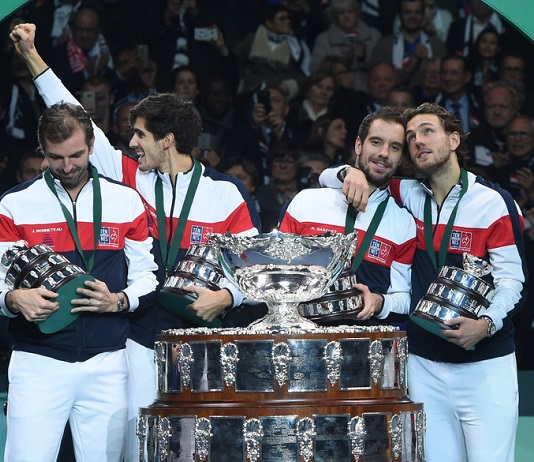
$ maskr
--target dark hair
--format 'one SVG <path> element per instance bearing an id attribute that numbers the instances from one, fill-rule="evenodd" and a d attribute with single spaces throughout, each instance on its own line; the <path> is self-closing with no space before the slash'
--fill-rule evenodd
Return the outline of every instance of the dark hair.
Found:
<path id="1" fill-rule="evenodd" d="M 130 125 L 133 125 L 138 117 L 144 118 L 146 128 L 153 135 L 155 140 L 161 140 L 169 133 L 174 134 L 176 149 L 183 154 L 190 154 L 195 146 L 202 129 L 202 124 L 200 115 L 193 102 L 182 97 L 174 93 L 161 93 L 156 95 L 148 96 L 130 110 Z"/>
<path id="2" fill-rule="evenodd" d="M 392 123 L 396 123 L 403 126 L 403 120 L 402 116 L 399 112 L 388 106 L 384 106 L 369 114 L 364 118 L 359 127 L 358 132 L 358 136 L 363 144 L 368 135 L 371 124 L 376 120 L 382 120 L 386 122 Z"/>
<path id="3" fill-rule="evenodd" d="M 50 141 L 54 143 L 59 143 L 64 141 L 71 137 L 76 130 L 82 130 L 85 134 L 86 146 L 91 147 L 94 142 L 94 132 L 90 116 L 82 106 L 72 104 L 70 103 L 62 102 L 52 105 L 51 107 L 44 110 L 39 120 L 38 127 L 38 136 L 39 144 L 46 154 L 46 141 Z"/>
<path id="4" fill-rule="evenodd" d="M 328 129 L 333 122 L 338 119 L 345 120 L 340 116 L 332 113 L 324 114 L 316 119 L 311 128 L 307 146 L 311 149 L 323 149 L 323 144 L 326 133 Z"/>
<path id="5" fill-rule="evenodd" d="M 300 150 L 299 146 L 295 143 L 291 141 L 282 141 L 275 144 L 269 151 L 267 158 L 267 163 L 270 170 L 274 160 L 278 158 L 285 157 L 291 157 L 296 163 L 300 154 Z"/>
<path id="6" fill-rule="evenodd" d="M 278 13 L 282 11 L 290 13 L 286 6 L 280 3 L 267 3 L 263 8 L 263 21 L 264 25 L 267 21 L 273 21 L 275 17 Z"/>
<path id="7" fill-rule="evenodd" d="M 171 72 L 169 80 L 168 92 L 175 92 L 176 80 L 177 76 L 182 72 L 186 72 L 186 71 L 191 73 L 195 76 L 197 87 L 200 88 L 201 83 L 198 75 L 196 71 L 192 67 L 187 65 L 184 65 L 174 68 Z"/>
<path id="8" fill-rule="evenodd" d="M 459 166 L 464 167 L 469 156 L 468 150 L 465 144 L 467 136 L 464 131 L 461 123 L 455 115 L 444 108 L 434 103 L 424 103 L 415 108 L 407 108 L 402 116 L 405 129 L 409 121 L 418 115 L 427 114 L 436 115 L 438 118 L 442 127 L 447 134 L 451 134 L 454 132 L 458 132 L 460 136 L 460 142 L 455 151 L 458 159 Z"/>
<path id="9" fill-rule="evenodd" d="M 460 55 L 453 53 L 452 53 L 445 56 L 441 59 L 441 63 L 440 67 L 442 68 L 444 63 L 448 61 L 453 61 L 455 60 L 461 62 L 463 66 L 464 73 L 469 71 L 469 67 L 468 62 L 466 58 Z"/>
<path id="10" fill-rule="evenodd" d="M 43 151 L 41 147 L 36 147 L 38 148 L 26 150 L 18 160 L 16 170 L 21 173 L 24 167 L 24 163 L 29 159 L 37 159 L 44 160 L 44 155 Z"/>
<path id="11" fill-rule="evenodd" d="M 305 81 L 302 92 L 303 95 L 306 95 L 312 86 L 319 83 L 323 80 L 329 77 L 332 78 L 333 83 L 334 87 L 334 91 L 336 90 L 337 86 L 335 78 L 331 73 L 324 70 L 317 70 L 310 74 Z"/>
<path id="12" fill-rule="evenodd" d="M 232 167 L 241 166 L 246 173 L 250 176 L 253 186 L 258 186 L 259 178 L 259 174 L 255 164 L 251 159 L 243 156 L 234 156 L 225 158 L 221 161 L 217 167 L 217 170 L 223 173 L 232 168 Z"/>

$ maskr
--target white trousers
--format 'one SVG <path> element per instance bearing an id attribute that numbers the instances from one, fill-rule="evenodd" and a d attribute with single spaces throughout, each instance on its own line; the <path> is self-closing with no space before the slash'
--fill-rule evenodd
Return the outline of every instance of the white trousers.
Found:
<path id="1" fill-rule="evenodd" d="M 435 362 L 410 354 L 408 362 L 408 385 L 409 395 L 412 401 L 423 403 L 427 419 L 427 426 L 425 450 L 427 462 L 514 462 L 515 439 L 518 420 L 518 385 L 515 353 L 505 356 L 477 362 L 459 364 Z"/>
<path id="2" fill-rule="evenodd" d="M 35 354 L 13 350 L 8 372 L 9 386 L 8 393 L 7 436 L 5 454 L 5 462 L 54 462 L 57 458 L 66 421 L 70 423 L 77 462 L 111 461 L 118 462 L 122 460 L 122 452 L 127 423 L 127 363 L 125 350 L 99 354 L 83 362 L 70 363 Z"/>
<path id="3" fill-rule="evenodd" d="M 156 371 L 154 357 L 154 350 L 145 347 L 136 342 L 128 339 L 126 343 L 126 348 L 128 359 L 129 368 L 128 391 L 128 429 L 126 439 L 126 447 L 125 462 L 137 462 L 139 459 L 139 445 L 136 431 L 139 408 L 149 406 L 155 402 L 157 394 Z"/>

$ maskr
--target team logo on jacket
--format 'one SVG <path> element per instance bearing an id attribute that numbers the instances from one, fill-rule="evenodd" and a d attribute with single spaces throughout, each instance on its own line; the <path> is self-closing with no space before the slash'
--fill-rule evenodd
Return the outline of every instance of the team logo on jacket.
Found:
<path id="1" fill-rule="evenodd" d="M 119 227 L 102 227 L 100 233 L 99 245 L 103 246 L 118 247 L 119 245 Z"/>
<path id="2" fill-rule="evenodd" d="M 455 231 L 453 230 L 451 234 L 450 243 L 450 249 L 456 249 L 462 251 L 470 251 L 472 246 L 472 233 L 463 231 Z"/>
<path id="3" fill-rule="evenodd" d="M 368 257 L 379 261 L 382 263 L 386 263 L 389 255 L 391 251 L 392 246 L 383 242 L 373 239 L 371 242 L 368 252 Z"/>
<path id="4" fill-rule="evenodd" d="M 208 234 L 213 232 L 213 228 L 209 227 L 205 227 L 196 225 L 192 225 L 191 230 L 190 243 L 206 243 L 207 241 Z"/>

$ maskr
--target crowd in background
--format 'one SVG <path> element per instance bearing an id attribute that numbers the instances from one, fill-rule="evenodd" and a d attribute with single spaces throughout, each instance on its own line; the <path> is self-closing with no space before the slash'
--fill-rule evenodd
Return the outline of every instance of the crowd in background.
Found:
<path id="1" fill-rule="evenodd" d="M 265 232 L 276 226 L 281 207 L 301 189 L 318 186 L 318 176 L 326 167 L 344 162 L 354 163 L 354 144 L 359 124 L 367 114 L 386 104 L 400 111 L 423 102 L 436 102 L 457 115 L 469 137 L 470 156 L 468 169 L 507 188 L 521 207 L 526 221 L 525 240 L 532 274 L 534 269 L 534 85 L 532 56 L 534 45 L 480 0 L 152 0 L 33 0 L 0 23 L 0 63 L 5 71 L 0 83 L 0 192 L 40 173 L 42 157 L 37 146 L 36 125 L 44 105 L 36 91 L 29 72 L 13 49 L 8 34 L 16 23 L 33 22 L 38 26 L 37 46 L 41 54 L 117 147 L 132 157 L 136 153 L 128 146 L 132 134 L 128 122 L 128 111 L 145 96 L 161 92 L 178 92 L 196 102 L 204 124 L 195 154 L 202 163 L 242 180 L 255 200 Z M 534 357 L 530 356 L 534 303 L 531 299 L 516 320 L 519 367 L 534 368 Z M 418 176 L 407 160 L 397 173 L 404 176 Z"/>

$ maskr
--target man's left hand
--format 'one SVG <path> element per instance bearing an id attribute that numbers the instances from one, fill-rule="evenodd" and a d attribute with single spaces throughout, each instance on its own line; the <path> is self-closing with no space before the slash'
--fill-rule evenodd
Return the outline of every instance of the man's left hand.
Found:
<path id="1" fill-rule="evenodd" d="M 458 326 L 458 329 L 446 330 L 441 331 L 449 342 L 453 343 L 467 350 L 469 350 L 477 344 L 481 340 L 487 336 L 488 324 L 484 319 L 473 319 L 465 317 L 460 317 L 452 320 L 445 321 L 445 324 L 452 326 Z"/>
<path id="2" fill-rule="evenodd" d="M 232 301 L 232 297 L 229 291 L 224 289 L 218 291 L 214 291 L 201 287 L 192 285 L 183 288 L 184 290 L 195 293 L 198 297 L 196 301 L 189 305 L 188 308 L 195 312 L 197 316 L 209 322 L 213 321 L 225 308 L 231 305 Z"/>
<path id="3" fill-rule="evenodd" d="M 77 307 L 73 309 L 72 308 L 71 313 L 81 312 L 85 311 L 102 313 L 107 312 L 117 312 L 118 302 L 118 295 L 110 292 L 107 286 L 103 281 L 95 280 L 95 282 L 91 281 L 85 281 L 86 288 L 78 288 L 77 293 L 85 296 L 85 298 L 75 299 L 71 300 L 71 303 Z"/>

